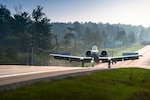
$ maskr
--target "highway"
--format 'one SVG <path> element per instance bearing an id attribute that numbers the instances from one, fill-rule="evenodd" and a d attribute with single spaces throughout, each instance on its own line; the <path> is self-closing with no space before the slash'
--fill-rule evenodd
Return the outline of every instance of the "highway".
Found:
<path id="1" fill-rule="evenodd" d="M 51 66 L 28 66 L 10 65 L 1 65 L 0 68 L 0 91 L 11 89 L 14 89 L 23 85 L 41 81 L 50 81 L 54 79 L 64 78 L 66 77 L 82 75 L 94 72 L 98 70 L 98 69 L 103 70 L 107 70 L 102 68 L 101 69 L 97 67 L 94 68 L 90 67 L 69 67 Z"/>
<path id="2" fill-rule="evenodd" d="M 105 64 L 99 64 L 92 68 L 93 67 L 72 67 L 54 66 L 30 66 L 12 65 L 0 65 L 0 91 L 1 91 L 5 90 L 19 87 L 23 85 L 33 83 L 39 81 L 51 81 L 52 79 L 63 78 L 70 76 L 73 76 L 86 74 L 100 70 L 108 70 L 107 65 L 108 67 L 107 63 L 103 63 Z M 134 67 L 150 69 L 150 46 L 145 46 L 145 47 L 137 51 L 138 53 L 143 55 L 143 57 L 139 57 L 141 58 L 138 60 L 117 62 L 117 64 L 112 65 L 111 68 L 117 68 L 130 67 Z"/>

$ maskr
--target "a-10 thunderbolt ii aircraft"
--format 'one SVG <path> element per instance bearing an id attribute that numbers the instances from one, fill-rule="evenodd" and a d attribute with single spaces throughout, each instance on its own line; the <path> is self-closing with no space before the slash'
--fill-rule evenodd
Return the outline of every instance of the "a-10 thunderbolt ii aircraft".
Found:
<path id="1" fill-rule="evenodd" d="M 92 63 L 92 67 L 94 67 L 94 62 L 99 63 L 99 62 L 108 63 L 108 68 L 111 68 L 110 64 L 112 63 L 112 64 L 117 62 L 118 61 L 134 60 L 139 59 L 139 56 L 143 56 L 138 54 L 139 53 L 125 53 L 124 55 L 120 56 L 112 57 L 108 57 L 108 54 L 106 50 L 104 50 L 99 53 L 99 49 L 98 51 L 97 46 L 93 46 L 92 49 L 93 50 L 87 50 L 85 53 L 85 57 L 77 56 L 66 55 L 62 54 L 59 54 L 53 53 L 49 55 L 54 57 L 54 59 L 65 60 L 67 60 L 71 62 L 74 61 L 78 62 L 82 62 L 82 67 L 84 67 L 84 63 L 86 62 L 90 62 Z"/>

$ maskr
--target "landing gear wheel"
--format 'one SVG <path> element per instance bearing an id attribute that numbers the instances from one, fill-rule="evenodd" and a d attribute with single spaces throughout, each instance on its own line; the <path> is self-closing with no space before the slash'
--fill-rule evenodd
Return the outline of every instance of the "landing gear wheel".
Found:
<path id="1" fill-rule="evenodd" d="M 84 59 L 82 62 L 82 67 L 84 67 Z"/>
<path id="2" fill-rule="evenodd" d="M 94 67 L 94 58 L 92 58 L 91 63 L 92 67 Z"/>
<path id="3" fill-rule="evenodd" d="M 92 67 L 94 67 L 94 63 L 92 63 Z"/>
<path id="4" fill-rule="evenodd" d="M 111 68 L 110 64 L 111 62 L 110 60 L 108 63 L 108 68 Z"/>

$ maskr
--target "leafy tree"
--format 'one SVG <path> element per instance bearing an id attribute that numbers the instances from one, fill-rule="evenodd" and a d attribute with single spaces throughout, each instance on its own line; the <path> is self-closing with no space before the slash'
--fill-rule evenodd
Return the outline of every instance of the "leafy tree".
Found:
<path id="1" fill-rule="evenodd" d="M 117 41 L 122 41 L 124 46 L 128 46 L 130 44 L 130 40 L 127 36 L 126 32 L 124 31 L 121 31 L 117 32 L 115 39 Z"/>
<path id="2" fill-rule="evenodd" d="M 23 13 L 15 14 L 14 17 L 15 24 L 14 22 L 15 26 L 14 24 L 15 32 L 15 33 L 20 34 L 20 33 L 24 33 L 25 31 L 29 31 L 28 30 L 31 25 L 31 20 L 28 12 L 21 12 Z"/>
<path id="3" fill-rule="evenodd" d="M 136 41 L 136 37 L 134 33 L 135 32 L 132 32 L 128 34 L 129 41 L 130 43 L 134 43 Z"/>
<path id="4" fill-rule="evenodd" d="M 22 50 L 21 51 L 26 52 L 29 51 L 27 50 L 28 48 L 29 42 L 28 44 L 29 40 L 29 36 L 27 35 L 29 35 L 29 31 L 31 28 L 31 24 L 32 24 L 29 13 L 27 12 L 21 12 L 19 13 L 14 15 L 14 27 L 15 31 L 14 29 L 15 36 L 18 36 L 19 40 L 20 41 L 18 45 L 20 47 L 18 48 Z"/>
<path id="5" fill-rule="evenodd" d="M 48 49 L 50 48 L 51 44 L 51 34 L 52 36 L 51 31 L 52 26 L 49 24 L 50 20 L 46 18 L 48 17 L 45 16 L 45 13 L 42 12 L 43 8 L 44 7 L 38 6 L 37 5 L 37 9 L 34 9 L 32 13 L 32 17 L 34 20 L 34 22 L 32 26 L 32 32 L 31 30 L 32 35 L 31 33 L 32 37 L 31 35 L 32 39 L 32 42 L 34 42 L 34 45 L 39 48 Z"/>
<path id="6" fill-rule="evenodd" d="M 71 39 L 75 38 L 74 37 L 74 32 L 73 34 L 74 28 L 69 27 L 67 28 L 69 32 L 65 34 L 64 38 L 65 40 L 65 45 L 69 45 L 71 43 Z"/>
<path id="7" fill-rule="evenodd" d="M 83 40 L 86 46 L 87 45 L 89 48 L 89 44 L 91 46 L 95 45 L 100 46 L 102 46 L 104 39 L 104 33 L 100 33 L 99 31 L 95 31 L 91 32 L 93 31 L 88 27 L 86 29 L 86 33 L 83 38 Z"/>
<path id="8" fill-rule="evenodd" d="M 120 31 L 118 32 L 117 33 L 117 34 L 115 38 L 115 40 L 123 41 L 126 37 L 126 32 L 124 31 Z"/>
<path id="9" fill-rule="evenodd" d="M 12 29 L 10 28 L 14 25 L 12 25 L 13 21 L 13 19 L 12 19 L 10 11 L 6 8 L 7 7 L 1 4 L 0 5 L 0 39 L 2 43 L 2 39 L 3 40 L 6 35 L 7 37 L 7 35 L 12 33 Z"/>
<path id="10" fill-rule="evenodd" d="M 35 21 L 36 22 L 40 22 L 43 18 L 45 14 L 45 13 L 42 12 L 43 8 L 44 7 L 42 7 L 39 5 L 38 4 L 37 9 L 34 9 L 32 13 L 32 16 Z"/>
<path id="11" fill-rule="evenodd" d="M 91 44 L 93 42 L 92 37 L 92 30 L 88 27 L 86 27 L 85 33 L 86 33 L 83 37 L 83 41 L 85 44 L 86 46 L 86 43 Z"/>
<path id="12" fill-rule="evenodd" d="M 17 59 L 17 53 L 14 49 L 10 48 L 7 48 L 5 54 L 6 52 L 6 57 L 8 57 L 12 62 L 13 63 L 17 64 L 16 63 Z"/>
<path id="13" fill-rule="evenodd" d="M 79 22 L 75 22 L 73 23 L 74 27 L 75 32 L 76 30 L 77 35 L 83 36 L 82 35 L 82 29 L 83 31 L 82 26 Z"/>
<path id="14" fill-rule="evenodd" d="M 73 33 L 66 33 L 64 37 L 65 41 L 67 45 L 70 44 L 70 40 L 73 39 L 74 35 Z"/>

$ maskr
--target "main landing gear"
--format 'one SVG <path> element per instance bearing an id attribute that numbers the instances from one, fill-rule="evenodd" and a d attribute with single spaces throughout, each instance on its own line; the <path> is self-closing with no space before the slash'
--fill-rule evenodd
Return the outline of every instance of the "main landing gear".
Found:
<path id="1" fill-rule="evenodd" d="M 94 62 L 95 62 L 93 57 L 91 61 L 91 66 L 94 67 Z M 82 60 L 82 67 L 84 67 L 84 60 Z"/>
<path id="2" fill-rule="evenodd" d="M 84 67 L 84 60 L 82 60 L 82 67 Z"/>
<path id="3" fill-rule="evenodd" d="M 111 68 L 110 63 L 111 65 L 111 61 L 109 59 L 108 64 L 108 68 Z"/>
<path id="4" fill-rule="evenodd" d="M 91 61 L 91 66 L 94 67 L 94 62 L 95 62 L 93 57 Z M 111 68 L 111 60 L 109 60 L 108 63 L 108 68 Z M 82 67 L 84 67 L 84 60 L 82 60 Z"/>

